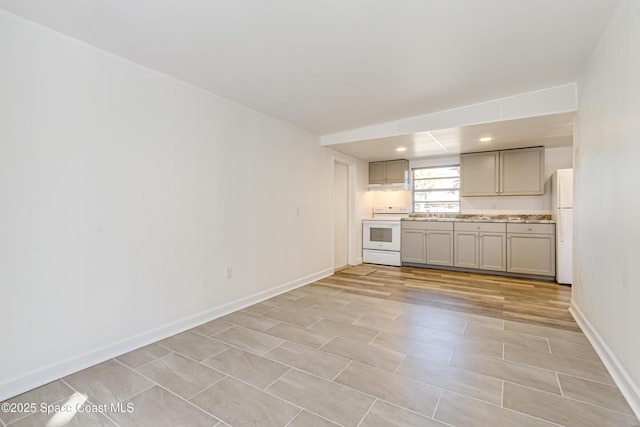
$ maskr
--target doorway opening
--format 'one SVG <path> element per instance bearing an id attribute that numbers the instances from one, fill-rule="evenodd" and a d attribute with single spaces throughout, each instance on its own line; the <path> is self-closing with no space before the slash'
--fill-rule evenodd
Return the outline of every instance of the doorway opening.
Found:
<path id="1" fill-rule="evenodd" d="M 334 202 L 333 225 L 333 261 L 334 271 L 336 271 L 354 264 L 352 230 L 352 220 L 355 172 L 355 165 L 338 159 L 334 158 L 333 168 L 334 174 Z"/>

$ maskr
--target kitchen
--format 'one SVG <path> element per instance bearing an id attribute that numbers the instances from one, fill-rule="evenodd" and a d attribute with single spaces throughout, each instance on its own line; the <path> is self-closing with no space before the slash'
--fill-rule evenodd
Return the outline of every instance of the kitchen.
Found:
<path id="1" fill-rule="evenodd" d="M 373 207 L 412 205 L 411 191 L 369 191 L 368 162 L 410 159 L 409 169 L 460 164 L 460 153 L 545 146 L 544 196 L 460 196 L 462 215 L 551 215 L 553 208 L 549 177 L 554 170 L 573 168 L 575 177 L 574 274 L 571 290 L 571 310 L 614 379 L 596 378 L 609 388 L 613 380 L 638 414 L 638 319 L 637 221 L 638 197 L 626 187 L 638 181 L 637 108 L 637 1 L 492 2 L 490 7 L 472 2 L 325 2 L 313 9 L 288 0 L 275 6 L 257 1 L 202 3 L 192 9 L 173 3 L 56 2 L 0 0 L 0 48 L 5 59 L 0 70 L 0 117 L 2 298 L 3 346 L 0 368 L 0 399 L 7 399 L 97 365 L 114 369 L 102 379 L 125 384 L 114 372 L 137 376 L 143 394 L 184 406 L 185 402 L 134 372 L 114 358 L 150 345 L 149 357 L 181 360 L 170 337 L 273 298 L 280 306 L 267 309 L 281 319 L 262 319 L 257 331 L 244 327 L 262 314 L 244 312 L 227 318 L 234 326 L 198 328 L 200 343 L 231 341 L 227 329 L 266 339 L 267 347 L 252 347 L 251 360 L 262 357 L 284 342 L 264 330 L 281 334 L 282 312 L 315 299 L 297 289 L 333 276 L 335 266 L 362 264 L 362 220 L 372 217 Z M 288 326 L 287 332 L 302 332 L 339 343 L 338 335 L 368 327 L 363 350 L 378 332 L 389 347 L 399 345 L 381 330 L 400 324 L 394 303 L 375 300 L 386 323 L 375 325 L 371 301 L 334 290 L 326 293 L 333 308 L 311 307 L 295 319 L 319 325 Z M 572 143 L 565 132 L 489 141 L 443 135 L 534 118 L 571 126 Z M 504 380 L 494 379 L 488 408 L 507 417 L 514 414 L 501 406 L 503 384 L 507 398 L 518 391 Z M 286 406 L 287 417 L 313 418 L 315 401 Z M 359 396 L 361 416 L 394 407 Z M 225 357 L 206 353 L 219 368 L 240 351 L 236 341 Z M 394 363 L 403 360 L 387 350 L 357 352 L 348 359 L 381 353 Z M 245 391 L 273 400 L 265 390 L 225 379 Z M 335 170 L 341 169 L 343 204 L 336 203 Z M 505 337 L 522 333 L 482 319 Z M 529 343 L 548 351 L 552 336 Z M 344 230 L 334 237 L 338 205 Z M 362 373 L 354 362 L 340 378 Z M 344 390 L 329 379 L 303 378 Z M 447 325 L 464 334 L 467 320 Z M 0 426 L 22 421 L 2 414 Z M 300 365 L 285 380 L 299 380 Z M 288 343 L 277 356 L 285 360 L 284 350 L 300 349 Z M 379 144 L 389 150 L 373 158 Z M 598 412 L 600 407 L 571 403 Z M 468 333 L 493 333 L 480 327 Z M 397 146 L 389 140 L 411 138 Z"/>
<path id="2" fill-rule="evenodd" d="M 563 216 L 560 222 L 556 211 L 561 188 L 565 199 L 572 194 L 572 184 L 558 183 L 556 171 L 573 168 L 573 119 L 571 113 L 560 114 L 428 132 L 433 152 L 430 157 L 416 158 L 415 149 L 410 149 L 411 160 L 379 160 L 385 158 L 407 157 L 407 146 L 415 148 L 418 134 L 387 138 L 385 146 L 379 145 L 367 152 L 369 162 L 369 189 L 373 199 L 373 219 L 363 219 L 363 262 L 387 265 L 423 266 L 516 275 L 556 281 L 556 260 L 562 274 L 557 280 L 564 284 L 571 284 L 571 259 L 564 247 L 572 239 L 568 234 L 570 218 Z M 358 142 L 337 146 L 342 152 L 356 154 Z M 556 236 L 561 248 L 556 257 Z M 533 233 L 528 240 L 521 233 Z M 385 234 L 382 225 L 393 231 Z M 526 227 L 522 223 L 538 225 Z M 421 142 L 423 151 L 427 142 Z"/>

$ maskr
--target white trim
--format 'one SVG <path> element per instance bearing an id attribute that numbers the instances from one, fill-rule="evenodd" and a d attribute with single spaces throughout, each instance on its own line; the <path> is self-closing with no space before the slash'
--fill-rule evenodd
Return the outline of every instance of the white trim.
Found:
<path id="1" fill-rule="evenodd" d="M 360 227 L 356 225 L 355 211 L 356 203 L 356 185 L 357 173 L 356 164 L 353 162 L 349 162 L 348 165 L 348 264 L 352 265 L 359 264 L 356 260 L 359 255 L 357 248 L 357 240 L 358 240 L 354 234 Z"/>
<path id="2" fill-rule="evenodd" d="M 347 167 L 347 190 L 348 194 L 347 211 L 347 265 L 355 265 L 359 264 L 358 259 L 357 246 L 356 244 L 357 240 L 354 235 L 356 228 L 355 212 L 356 200 L 355 200 L 357 172 L 355 162 L 332 154 L 332 175 L 335 180 L 335 163 L 340 164 Z M 332 235 L 332 262 L 335 262 L 335 240 Z M 332 230 L 335 230 L 335 218 L 333 218 L 332 225 Z M 335 191 L 333 197 L 333 202 L 335 205 Z"/>
<path id="3" fill-rule="evenodd" d="M 150 330 L 93 350 L 81 355 L 49 365 L 4 381 L 0 385 L 0 402 L 30 390 L 94 365 L 158 341 L 246 307 L 286 292 L 303 286 L 333 274 L 333 268 L 323 270 L 238 300 L 218 306 L 202 312 L 188 316 Z"/>
<path id="4" fill-rule="evenodd" d="M 636 417 L 640 418 L 640 388 L 629 375 L 624 367 L 617 358 L 575 302 L 571 301 L 571 306 L 569 310 L 585 335 L 597 352 L 615 383 L 621 391 Z"/>

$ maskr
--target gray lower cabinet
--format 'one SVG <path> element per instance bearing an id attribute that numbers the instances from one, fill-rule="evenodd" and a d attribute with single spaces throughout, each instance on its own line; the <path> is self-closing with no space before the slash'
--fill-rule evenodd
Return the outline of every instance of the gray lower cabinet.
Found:
<path id="1" fill-rule="evenodd" d="M 454 266 L 464 268 L 480 269 L 498 271 L 506 271 L 506 223 L 456 223 L 454 227 L 454 245 L 455 251 Z"/>
<path id="2" fill-rule="evenodd" d="M 401 258 L 403 263 L 443 266 L 541 276 L 555 276 L 555 224 L 500 223 L 429 221 L 402 221 Z"/>
<path id="3" fill-rule="evenodd" d="M 426 241 L 427 253 L 427 264 L 433 265 L 452 266 L 453 264 L 453 230 L 436 230 L 432 229 L 427 231 Z"/>
<path id="4" fill-rule="evenodd" d="M 486 232 L 479 235 L 479 268 L 485 270 L 506 271 L 506 233 L 494 233 Z"/>
<path id="5" fill-rule="evenodd" d="M 403 224 L 401 236 L 401 258 L 402 262 L 426 264 L 426 232 L 422 229 L 405 229 Z"/>
<path id="6" fill-rule="evenodd" d="M 514 273 L 534 275 L 555 276 L 555 224 L 507 224 L 507 271 Z"/>
<path id="7" fill-rule="evenodd" d="M 402 262 L 407 263 L 426 264 L 430 265 L 449 266 L 453 265 L 453 222 L 402 221 L 401 254 Z"/>
<path id="8" fill-rule="evenodd" d="M 474 231 L 454 231 L 454 241 L 455 253 L 454 264 L 456 267 L 471 268 L 478 268 L 478 233 Z"/>

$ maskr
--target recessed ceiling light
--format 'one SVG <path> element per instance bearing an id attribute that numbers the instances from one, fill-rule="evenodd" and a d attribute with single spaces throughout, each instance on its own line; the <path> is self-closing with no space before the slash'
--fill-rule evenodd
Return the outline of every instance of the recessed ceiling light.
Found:
<path id="1" fill-rule="evenodd" d="M 397 147 L 396 150 L 398 152 L 404 152 L 408 149 L 405 147 Z"/>
<path id="2" fill-rule="evenodd" d="M 492 141 L 493 138 L 491 137 L 483 137 L 478 140 L 481 142 L 487 142 Z"/>

